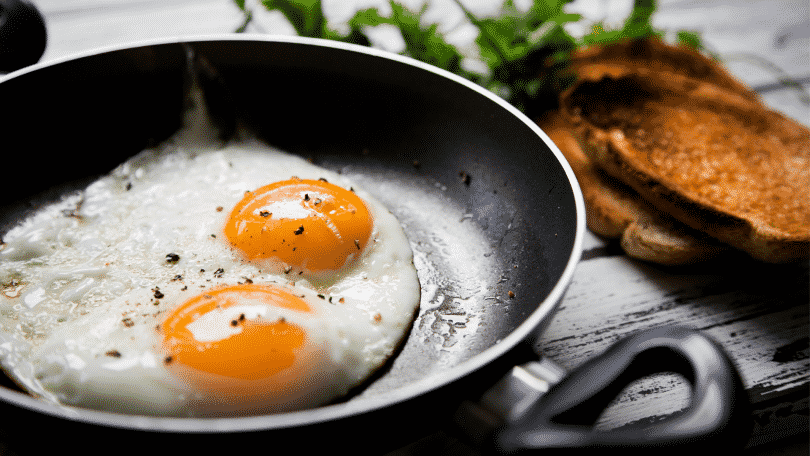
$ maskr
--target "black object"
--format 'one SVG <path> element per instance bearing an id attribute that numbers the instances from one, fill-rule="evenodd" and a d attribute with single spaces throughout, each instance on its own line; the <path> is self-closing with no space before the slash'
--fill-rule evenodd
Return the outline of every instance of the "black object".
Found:
<path id="1" fill-rule="evenodd" d="M 0 72 L 11 72 L 35 63 L 40 59 L 46 49 L 47 35 L 44 19 L 35 6 L 27 0 L 0 0 Z"/>
<path id="2" fill-rule="evenodd" d="M 456 340 L 443 324 L 417 324 L 391 365 L 354 394 L 335 404 L 295 413 L 215 419 L 141 417 L 49 405 L 7 388 L 0 389 L 0 415 L 10 417 L 0 428 L 23 445 L 33 442 L 59 452 L 77 436 L 91 436 L 99 445 L 83 445 L 83 452 L 156 451 L 168 445 L 190 451 L 229 451 L 248 444 L 315 453 L 349 448 L 353 454 L 378 454 L 404 445 L 446 424 L 463 400 L 476 397 L 516 365 L 537 357 L 534 346 L 562 297 L 581 253 L 585 215 L 581 192 L 564 158 L 548 143 L 534 123 L 488 91 L 428 65 L 388 53 L 339 43 L 292 37 L 245 38 L 234 36 L 180 43 L 168 42 L 89 55 L 14 75 L 0 83 L 5 130 L 3 168 L 32 178 L 0 180 L 0 234 L 35 207 L 57 198 L 60 192 L 78 189 L 147 146 L 164 140 L 181 125 L 188 75 L 188 54 L 192 54 L 214 118 L 229 132 L 242 124 L 271 144 L 311 159 L 317 164 L 346 175 L 373 194 L 397 216 L 421 259 L 417 265 L 420 281 L 443 299 L 448 312 L 470 316 L 477 329 Z M 426 297 L 421 310 L 425 319 L 441 317 L 437 304 Z M 35 438 L 44 427 L 54 434 L 50 440 Z M 725 403 L 721 408 L 736 412 L 741 408 Z"/>
<path id="3" fill-rule="evenodd" d="M 465 402 L 457 413 L 456 421 L 463 431 L 480 446 L 502 454 L 516 454 L 542 450 L 544 454 L 586 449 L 621 449 L 623 454 L 682 454 L 686 451 L 700 451 L 710 448 L 723 448 L 725 452 L 741 451 L 752 428 L 748 398 L 735 367 L 719 344 L 696 330 L 676 326 L 658 328 L 634 334 L 613 345 L 602 354 L 588 361 L 567 376 L 547 359 L 517 367 L 486 393 L 478 403 Z M 660 372 L 672 372 L 682 375 L 691 386 L 690 404 L 686 409 L 659 422 L 643 425 L 630 425 L 617 430 L 605 431 L 595 430 L 594 425 L 605 408 L 629 383 L 642 377 Z"/>

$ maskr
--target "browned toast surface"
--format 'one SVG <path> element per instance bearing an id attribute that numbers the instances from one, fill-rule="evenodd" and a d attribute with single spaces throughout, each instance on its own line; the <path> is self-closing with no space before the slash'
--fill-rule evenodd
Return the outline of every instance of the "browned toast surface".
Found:
<path id="1" fill-rule="evenodd" d="M 646 202 L 631 188 L 599 169 L 581 148 L 583 128 L 572 124 L 558 112 L 551 112 L 538 120 L 538 124 L 559 148 L 571 166 L 581 187 L 585 199 L 587 224 L 594 233 L 610 238 L 620 238 L 623 250 L 632 257 L 665 265 L 678 265 L 696 263 L 716 256 L 727 248 L 721 243 L 670 218 Z"/>
<path id="2" fill-rule="evenodd" d="M 807 257 L 810 244 L 810 132 L 798 123 L 766 108 L 756 99 L 683 75 L 610 65 L 591 65 L 582 70 L 584 77 L 563 96 L 563 109 L 574 124 L 583 123 L 587 134 L 586 150 L 600 167 L 635 189 L 645 200 L 697 230 L 704 232 L 766 261 L 783 262 Z"/>
<path id="3" fill-rule="evenodd" d="M 627 40 L 606 46 L 594 46 L 578 49 L 572 56 L 571 68 L 579 77 L 586 77 L 594 64 L 619 66 L 627 69 L 636 70 L 641 68 L 653 72 L 681 75 L 713 85 L 752 100 L 759 100 L 759 95 L 734 77 L 718 62 L 694 49 L 681 45 L 672 45 L 653 37 L 642 40 Z"/>

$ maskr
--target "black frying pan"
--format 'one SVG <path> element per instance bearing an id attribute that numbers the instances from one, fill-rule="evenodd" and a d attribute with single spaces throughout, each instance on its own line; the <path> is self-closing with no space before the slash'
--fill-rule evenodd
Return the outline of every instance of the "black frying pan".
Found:
<path id="1" fill-rule="evenodd" d="M 449 417 L 482 448 L 510 452 L 523 448 L 626 447 L 722 443 L 745 444 L 745 393 L 732 364 L 715 343 L 693 331 L 675 327 L 637 335 L 543 393 L 561 374 L 548 360 L 539 363 L 532 347 L 561 299 L 580 254 L 585 221 L 582 196 L 571 171 L 557 149 L 531 121 L 494 95 L 457 77 L 415 61 L 379 51 L 317 40 L 260 36 L 159 43 L 105 51 L 22 69 L 0 82 L 3 127 L 0 233 L 38 206 L 71 189 L 80 188 L 140 150 L 163 140 L 179 128 L 188 84 L 188 56 L 190 52 L 213 114 L 227 136 L 241 123 L 272 144 L 347 175 L 376 196 L 399 218 L 413 247 L 422 290 L 421 312 L 404 346 L 385 370 L 339 403 L 294 413 L 222 419 L 160 419 L 46 405 L 9 386 L 0 390 L 3 439 L 20 449 L 100 449 L 104 452 L 159 451 L 170 448 L 231 451 L 243 445 L 265 445 L 268 451 L 290 447 L 311 450 L 387 451 L 448 423 Z M 590 428 L 600 412 L 629 380 L 660 370 L 679 372 L 692 382 L 692 405 L 682 416 L 649 428 L 599 433 Z"/>

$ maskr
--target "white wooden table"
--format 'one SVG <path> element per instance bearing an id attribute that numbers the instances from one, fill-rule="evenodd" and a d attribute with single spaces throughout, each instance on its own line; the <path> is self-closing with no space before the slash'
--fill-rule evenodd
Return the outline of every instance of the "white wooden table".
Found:
<path id="1" fill-rule="evenodd" d="M 615 244 L 588 233 L 583 257 L 564 300 L 540 343 L 544 353 L 567 368 L 574 368 L 618 339 L 634 331 L 672 323 L 684 324 L 701 329 L 718 340 L 737 362 L 754 409 L 755 428 L 746 454 L 808 454 L 808 401 L 810 381 L 810 359 L 808 353 L 808 263 L 777 267 L 748 261 L 741 270 L 724 261 L 695 267 L 665 268 L 628 259 Z M 810 85 L 810 7 L 807 0 L 709 0 L 661 0 L 654 25 L 671 30 L 686 28 L 700 31 L 710 48 L 725 58 L 732 73 L 759 91 L 769 105 L 806 124 L 810 124 L 810 111 L 797 92 L 778 84 L 774 74 L 760 63 L 764 57 L 801 83 L 806 91 Z M 43 61 L 94 48 L 152 38 L 231 32 L 242 22 L 241 14 L 230 0 L 33 0 L 45 16 L 50 37 Z M 684 408 L 689 392 L 684 382 L 674 375 L 657 375 L 630 386 L 607 411 L 598 424 L 605 428 L 619 427 L 638 420 L 655 420 Z M 590 18 L 619 23 L 631 1 L 576 1 L 572 7 Z M 461 454 L 470 450 L 434 435 L 398 454 Z M 257 11 L 253 32 L 293 33 L 280 17 Z M 435 0 L 431 11 L 450 25 L 461 17 L 446 0 Z M 343 10 L 358 2 L 324 1 L 337 17 Z M 464 2 L 477 12 L 486 13 L 492 0 Z"/>

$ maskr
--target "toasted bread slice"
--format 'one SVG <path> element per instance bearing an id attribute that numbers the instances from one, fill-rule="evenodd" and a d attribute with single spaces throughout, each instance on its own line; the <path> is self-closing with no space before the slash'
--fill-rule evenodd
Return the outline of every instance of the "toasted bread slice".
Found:
<path id="1" fill-rule="evenodd" d="M 559 148 L 573 169 L 584 195 L 588 228 L 597 234 L 610 238 L 621 238 L 621 244 L 627 255 L 640 259 L 666 265 L 679 265 L 696 263 L 716 256 L 726 248 L 723 244 L 668 217 L 647 203 L 632 189 L 598 169 L 582 150 L 580 142 L 584 129 L 569 122 L 557 112 L 551 112 L 538 120 L 538 124 Z"/>
<path id="2" fill-rule="evenodd" d="M 597 165 L 638 192 L 646 201 L 693 228 L 740 249 L 761 260 L 780 263 L 809 258 L 810 248 L 810 130 L 769 109 L 751 97 L 682 75 L 611 65 L 589 66 L 592 76 L 583 78 L 562 97 L 563 109 L 572 123 L 583 122 L 586 127 L 585 151 Z"/>
<path id="3" fill-rule="evenodd" d="M 582 142 L 587 130 L 585 123 L 574 124 L 558 112 L 551 112 L 536 121 L 557 145 L 570 163 L 584 193 L 588 227 L 595 233 L 608 238 L 620 238 L 623 249 L 631 257 L 666 265 L 692 264 L 714 257 L 729 249 L 726 245 L 673 219 L 649 204 L 634 190 L 598 168 L 582 150 Z M 758 100 L 759 96 L 732 76 L 715 61 L 690 48 L 668 45 L 655 37 L 643 40 L 623 41 L 607 47 L 599 46 L 578 49 L 572 57 L 571 68 L 580 78 L 599 79 L 606 63 L 622 70 L 642 68 L 660 72 L 681 74 L 710 82 L 752 100 Z"/>
<path id="4" fill-rule="evenodd" d="M 600 77 L 599 69 L 591 66 L 595 64 L 616 66 L 631 70 L 644 69 L 650 72 L 675 74 L 698 80 L 735 93 L 753 101 L 760 101 L 759 95 L 747 86 L 735 78 L 718 62 L 694 49 L 681 45 L 671 45 L 662 41 L 657 36 L 640 40 L 626 40 L 607 46 L 592 46 L 578 49 L 572 56 L 571 68 L 578 76 L 586 78 Z"/>
<path id="5" fill-rule="evenodd" d="M 669 219 L 653 218 L 634 221 L 623 231 L 621 239 L 621 246 L 628 255 L 635 258 L 666 265 L 680 265 L 693 264 L 719 256 L 723 252 L 730 250 L 727 246 L 689 228 L 679 222 Z"/>

